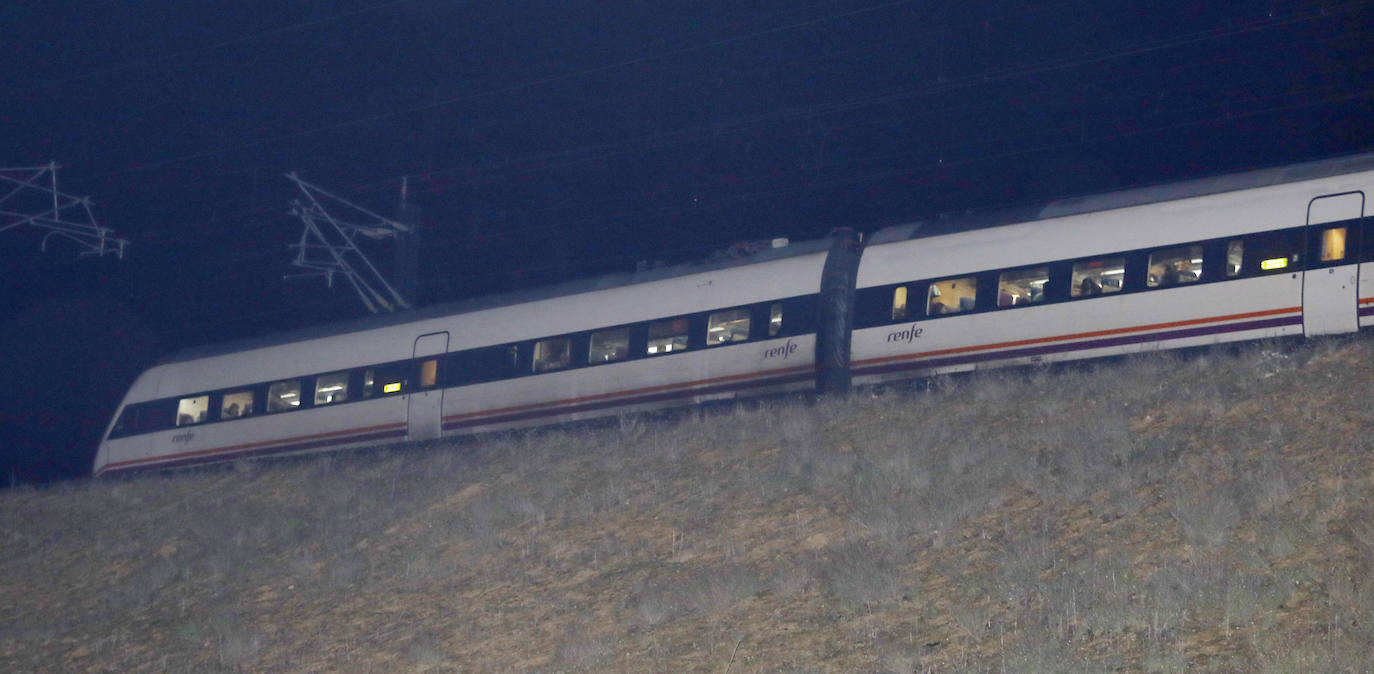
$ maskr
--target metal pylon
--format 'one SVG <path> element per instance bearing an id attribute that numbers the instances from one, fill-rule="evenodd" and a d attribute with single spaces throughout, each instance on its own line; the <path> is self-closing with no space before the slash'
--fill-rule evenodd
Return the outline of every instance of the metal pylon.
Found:
<path id="1" fill-rule="evenodd" d="M 47 231 L 40 243 L 40 252 L 46 252 L 48 240 L 55 236 L 66 239 L 81 247 L 80 256 L 103 256 L 110 253 L 122 260 L 128 240 L 112 236 L 113 229 L 98 225 L 93 214 L 89 197 L 78 197 L 61 192 L 57 186 L 57 163 L 50 163 L 46 166 L 32 167 L 0 168 L 0 232 L 23 227 L 30 227 Z"/>
<path id="2" fill-rule="evenodd" d="M 412 231 L 408 225 L 383 217 L 332 194 L 299 178 L 294 172 L 286 176 L 297 185 L 301 196 L 291 202 L 290 214 L 300 218 L 304 226 L 298 243 L 289 245 L 297 252 L 291 265 L 311 271 L 307 273 L 286 275 L 286 279 L 323 276 L 328 286 L 332 287 L 335 276 L 341 276 L 351 284 L 366 307 L 371 313 L 390 312 L 411 307 L 410 303 L 388 282 L 356 244 L 357 237 L 361 235 L 375 240 L 397 236 Z"/>

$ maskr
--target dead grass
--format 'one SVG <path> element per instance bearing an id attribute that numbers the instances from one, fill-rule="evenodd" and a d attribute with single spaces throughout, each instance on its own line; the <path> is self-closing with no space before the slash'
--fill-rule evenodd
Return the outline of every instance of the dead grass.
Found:
<path id="1" fill-rule="evenodd" d="M 1374 591 L 1370 582 L 1374 543 L 1374 462 L 1368 450 L 1374 411 L 1360 396 L 1374 357 L 1374 340 L 1355 339 L 1145 356 L 1054 371 L 995 372 L 872 391 L 814 405 L 779 400 L 694 412 L 669 421 L 627 418 L 606 427 L 513 435 L 428 450 L 391 450 L 5 492 L 0 499 L 0 667 L 5 671 L 692 671 L 715 672 L 1143 671 L 1362 671 L 1374 667 Z"/>

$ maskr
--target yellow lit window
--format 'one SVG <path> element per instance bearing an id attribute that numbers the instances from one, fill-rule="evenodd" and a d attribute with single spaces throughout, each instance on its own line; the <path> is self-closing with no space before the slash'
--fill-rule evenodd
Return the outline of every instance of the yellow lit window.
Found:
<path id="1" fill-rule="evenodd" d="M 903 286 L 894 289 L 892 304 L 891 315 L 892 320 L 899 320 L 906 319 L 908 315 L 907 288 Z"/>
<path id="2" fill-rule="evenodd" d="M 221 408 L 221 419 L 230 419 L 251 416 L 253 412 L 254 397 L 252 390 L 224 393 Z"/>
<path id="3" fill-rule="evenodd" d="M 977 278 L 970 276 L 939 281 L 932 283 L 929 288 L 927 303 L 927 315 L 951 314 L 974 310 L 976 302 Z"/>
<path id="4" fill-rule="evenodd" d="M 179 399 L 177 414 L 176 427 L 197 424 L 206 421 L 209 408 L 209 395 Z"/>
<path id="5" fill-rule="evenodd" d="M 1111 257 L 1075 263 L 1072 267 L 1070 297 L 1092 297 L 1121 291 L 1123 286 L 1125 261 L 1125 257 Z"/>
<path id="6" fill-rule="evenodd" d="M 708 318 L 707 339 L 707 346 L 747 340 L 750 332 L 750 313 L 748 309 L 730 309 L 710 314 Z"/>
<path id="7" fill-rule="evenodd" d="M 539 341 L 535 343 L 532 371 L 536 373 L 556 370 L 568 367 L 571 363 L 571 339 L 564 337 L 558 337 Z"/>
<path id="8" fill-rule="evenodd" d="M 1049 269 L 1046 265 L 1003 272 L 999 278 L 997 307 L 1017 306 L 1041 302 L 1044 298 L 1044 286 L 1049 277 Z"/>
<path id="9" fill-rule="evenodd" d="M 1346 242 L 1346 227 L 1338 227 L 1322 231 L 1321 261 L 1337 261 L 1345 258 Z"/>

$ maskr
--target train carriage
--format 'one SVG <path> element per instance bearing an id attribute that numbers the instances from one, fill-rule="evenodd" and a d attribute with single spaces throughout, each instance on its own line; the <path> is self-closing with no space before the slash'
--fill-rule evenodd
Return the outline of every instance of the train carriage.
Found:
<path id="1" fill-rule="evenodd" d="M 762 251 L 743 260 L 665 269 L 369 320 L 345 326 L 184 352 L 146 371 L 132 386 L 96 455 L 95 474 L 213 462 L 253 456 L 328 450 L 502 430 L 662 408 L 736 396 L 773 394 L 813 389 L 817 297 L 829 241 L 818 241 Z"/>
<path id="2" fill-rule="evenodd" d="M 1374 158 L 1363 156 L 1053 203 L 1037 211 L 994 215 L 995 225 L 969 231 L 970 221 L 955 222 L 955 232 L 930 236 L 929 229 L 897 228 L 870 236 L 857 276 L 858 309 L 853 337 L 852 372 L 857 384 L 989 367 L 1065 360 L 1250 339 L 1350 332 L 1369 322 L 1374 280 L 1359 271 L 1360 261 L 1370 261 L 1369 246 L 1361 247 L 1365 193 L 1374 187 Z"/>

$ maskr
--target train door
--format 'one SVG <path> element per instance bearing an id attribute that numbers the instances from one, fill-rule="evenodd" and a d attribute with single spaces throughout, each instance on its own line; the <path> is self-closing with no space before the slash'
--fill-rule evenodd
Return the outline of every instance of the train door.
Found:
<path id="1" fill-rule="evenodd" d="M 419 364 L 416 383 L 408 397 L 409 440 L 428 440 L 440 437 L 442 424 L 443 388 L 438 380 L 439 356 L 447 352 L 449 335 L 446 331 L 419 336 L 415 341 L 413 354 Z"/>
<path id="2" fill-rule="evenodd" d="M 1364 195 L 1360 191 L 1319 197 L 1312 200 L 1308 205 L 1306 260 L 1303 289 L 1304 334 L 1308 336 L 1354 332 L 1358 327 L 1358 220 L 1363 215 Z"/>

